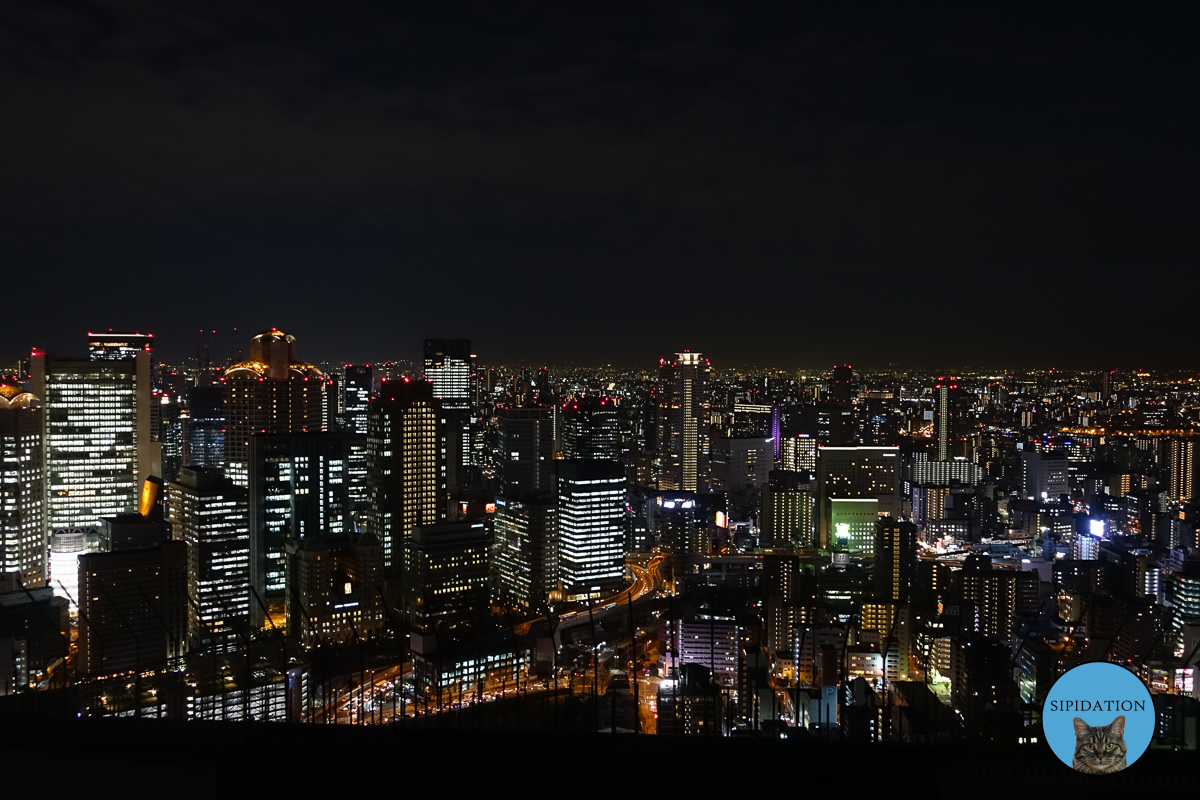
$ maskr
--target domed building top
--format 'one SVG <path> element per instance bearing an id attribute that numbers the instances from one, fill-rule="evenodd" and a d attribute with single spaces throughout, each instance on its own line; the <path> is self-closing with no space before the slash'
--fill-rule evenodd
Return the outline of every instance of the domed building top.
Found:
<path id="1" fill-rule="evenodd" d="M 225 372 L 225 377 L 241 377 L 268 378 L 280 380 L 295 376 L 320 379 L 323 375 L 320 370 L 313 365 L 299 360 L 297 356 L 296 341 L 294 336 L 275 327 L 254 336 L 251 341 L 250 358 L 229 367 Z"/>
<path id="2" fill-rule="evenodd" d="M 0 408 L 27 408 L 38 402 L 38 398 L 32 393 L 18 387 L 12 386 L 5 384 L 0 384 Z"/>

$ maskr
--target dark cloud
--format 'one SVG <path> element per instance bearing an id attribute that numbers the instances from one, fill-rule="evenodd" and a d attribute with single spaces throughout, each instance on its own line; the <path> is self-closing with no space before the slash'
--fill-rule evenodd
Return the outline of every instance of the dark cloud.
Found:
<path id="1" fill-rule="evenodd" d="M 10 121 L 0 131 L 0 254 L 21 297 L 0 349 L 14 354 L 74 326 L 154 327 L 169 354 L 190 351 L 192 329 L 290 325 L 315 359 L 412 356 L 424 334 L 470 335 L 481 354 L 533 360 L 635 361 L 691 343 L 731 361 L 819 362 L 845 354 L 859 362 L 1188 360 L 1190 353 L 1127 336 L 1106 336 L 1062 354 L 1068 339 L 1046 341 L 1044 319 L 1118 325 L 1121 287 L 1158 275 L 1182 296 L 1197 289 L 1189 224 L 1195 215 L 1195 126 L 1187 52 L 1171 20 L 1086 20 L 972 11 L 946 17 L 806 15 L 782 6 L 767 14 L 701 3 L 643 9 L 636 15 L 570 3 L 405 8 L 360 4 L 307 7 L 265 3 L 113 2 L 9 4 L 0 9 L 0 100 Z M 1182 316 L 1164 312 L 1156 328 L 1168 342 L 1186 329 Z M 48 274 L 59 291 L 52 310 L 40 296 Z"/>

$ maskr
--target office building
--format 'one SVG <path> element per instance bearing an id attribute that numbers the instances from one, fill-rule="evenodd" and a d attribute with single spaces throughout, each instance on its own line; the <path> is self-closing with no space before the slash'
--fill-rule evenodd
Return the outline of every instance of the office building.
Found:
<path id="1" fill-rule="evenodd" d="M 769 473 L 769 480 L 762 493 L 762 508 L 760 520 L 760 539 L 765 546 L 794 549 L 811 548 L 816 546 L 817 522 L 817 483 L 812 473 L 781 470 L 774 470 Z"/>
<path id="2" fill-rule="evenodd" d="M 774 468 L 774 441 L 771 437 L 739 438 L 714 437 L 711 441 L 711 485 L 712 491 L 727 494 L 730 509 L 756 510 L 759 506 L 760 492 L 767 483 L 769 474 Z"/>
<path id="3" fill-rule="evenodd" d="M 880 515 L 878 498 L 853 497 L 851 498 L 832 498 L 828 501 L 830 538 L 827 546 L 834 550 L 872 555 L 874 551 L 876 526 Z"/>
<path id="4" fill-rule="evenodd" d="M 854 543 L 855 548 L 869 553 L 874 547 L 874 523 L 868 519 L 870 513 L 898 518 L 902 515 L 899 487 L 899 447 L 823 447 L 819 449 L 818 466 L 819 516 L 820 546 L 824 548 L 836 547 L 838 537 Z M 838 520 L 834 520 L 835 500 L 843 501 L 836 504 Z M 854 528 L 839 528 L 834 525 L 850 525 Z M 874 507 L 867 501 L 875 501 Z"/>
<path id="5" fill-rule="evenodd" d="M 668 554 L 668 561 L 663 571 L 667 584 L 677 594 L 685 591 L 688 577 L 697 571 L 697 558 L 711 554 L 715 519 L 711 508 L 702 507 L 699 496 L 693 492 L 664 492 L 649 499 L 646 505 L 647 524 L 650 532 L 664 553 Z"/>
<path id="6" fill-rule="evenodd" d="M 187 544 L 181 541 L 165 541 L 155 546 L 107 553 L 84 553 L 78 557 L 78 601 L 83 622 L 79 625 L 78 648 L 78 673 L 92 678 L 122 674 L 175 668 L 186 651 L 188 623 L 187 578 Z"/>
<path id="7" fill-rule="evenodd" d="M 1049 500 L 1056 501 L 1062 496 L 1070 494 L 1068 458 L 1063 451 L 1040 452 L 1025 450 L 1020 453 L 1022 485 L 1027 499 Z"/>
<path id="8" fill-rule="evenodd" d="M 664 618 L 660 624 L 660 663 L 664 669 L 678 668 L 688 664 L 700 664 L 707 668 L 716 681 L 724 685 L 735 685 L 737 680 L 739 650 L 739 628 L 734 618 L 705 612 L 701 612 L 687 618 L 680 619 Z"/>
<path id="9" fill-rule="evenodd" d="M 417 526 L 434 524 L 447 520 L 448 500 L 445 460 L 446 451 L 444 427 L 432 393 L 432 385 L 425 381 L 383 381 L 378 396 L 371 401 L 368 423 L 368 511 L 364 528 L 376 536 L 383 548 L 385 565 L 391 577 L 399 578 L 403 570 L 404 546 Z"/>
<path id="10" fill-rule="evenodd" d="M 626 481 L 623 469 L 616 462 L 600 461 L 560 461 L 558 465 L 558 475 L 559 573 L 563 593 L 568 601 L 600 596 L 604 593 L 621 588 L 624 584 Z"/>
<path id="11" fill-rule="evenodd" d="M 555 408 L 548 406 L 499 408 L 496 413 L 498 421 L 497 456 L 500 493 L 543 491 L 553 491 L 554 448 L 555 438 L 554 430 Z"/>
<path id="12" fill-rule="evenodd" d="M 551 594 L 558 588 L 557 510 L 554 495 L 547 493 L 515 494 L 497 497 L 494 524 L 494 568 L 497 593 L 504 602 L 539 612 L 546 612 Z"/>
<path id="13" fill-rule="evenodd" d="M 251 437 L 249 503 L 251 583 L 263 599 L 282 599 L 285 593 L 286 571 L 283 543 L 290 538 L 306 538 L 310 536 L 338 536 L 351 532 L 347 476 L 348 456 L 345 436 L 340 433 L 308 433 L 256 434 Z"/>
<path id="14" fill-rule="evenodd" d="M 619 460 L 621 453 L 620 414 L 617 404 L 610 398 L 584 397 L 562 404 L 562 450 L 564 458 L 571 460 Z"/>
<path id="15" fill-rule="evenodd" d="M 657 423 L 657 438 L 660 461 L 658 489 L 707 492 L 709 488 L 709 448 L 710 364 L 700 353 L 678 352 L 674 360 L 661 359 Z"/>
<path id="16" fill-rule="evenodd" d="M 81 531 L 94 537 L 101 518 L 136 510 L 141 486 L 147 477 L 161 474 L 161 444 L 151 441 L 151 352 L 141 349 L 133 360 L 96 360 L 61 359 L 38 352 L 31 357 L 33 394 L 44 401 L 43 461 L 45 474 L 46 524 L 48 531 Z"/>
<path id="17" fill-rule="evenodd" d="M 324 400 L 324 380 L 321 371 L 311 364 L 297 360 L 296 337 L 275 328 L 252 337 L 249 359 L 226 368 L 222 382 L 224 389 L 226 419 L 225 432 L 225 475 L 239 486 L 248 486 L 251 454 L 251 436 L 260 433 L 284 433 L 317 432 L 323 430 Z"/>
<path id="18" fill-rule="evenodd" d="M 346 365 L 342 388 L 343 396 L 343 429 L 347 438 L 348 460 L 348 493 L 352 510 L 358 524 L 366 511 L 367 499 L 367 447 L 366 440 L 370 399 L 373 392 L 373 367 L 368 365 Z"/>
<path id="19" fill-rule="evenodd" d="M 471 442 L 470 377 L 474 357 L 469 339 L 425 339 L 424 344 L 424 366 L 425 378 L 432 383 L 433 396 L 438 402 L 446 432 L 447 459 L 446 464 L 448 490 L 452 494 L 465 490 L 467 481 L 467 469 L 470 465 L 472 449 Z"/>
<path id="20" fill-rule="evenodd" d="M 809 434 L 801 434 L 794 436 L 783 437 L 780 443 L 780 468 L 786 471 L 795 472 L 807 471 L 815 474 L 817 470 L 817 462 L 818 440 Z"/>
<path id="21" fill-rule="evenodd" d="M 874 597 L 879 601 L 909 602 L 913 600 L 917 577 L 917 531 L 914 524 L 884 516 L 876 521 L 874 549 L 875 562 L 874 579 Z"/>
<path id="22" fill-rule="evenodd" d="M 184 428 L 183 465 L 223 470 L 225 462 L 226 414 L 222 386 L 198 385 L 187 388 L 187 415 Z"/>
<path id="23" fill-rule="evenodd" d="M 93 361 L 104 360 L 135 360 L 140 351 L 153 352 L 153 334 L 129 333 L 115 333 L 110 331 L 106 333 L 88 333 L 88 351 L 89 359 Z"/>
<path id="24" fill-rule="evenodd" d="M 288 636 L 307 648 L 324 643 L 353 641 L 379 635 L 386 622 L 386 607 L 383 596 L 385 577 L 382 545 L 372 533 L 359 536 L 316 536 L 304 539 L 288 539 L 285 548 L 288 574 L 286 607 Z"/>
<path id="25" fill-rule="evenodd" d="M 471 623 L 473 614 L 485 614 L 490 607 L 491 591 L 490 559 L 491 537 L 484 521 L 466 520 L 417 526 L 408 542 L 409 558 L 404 577 L 406 608 L 414 630 L 421 631 L 462 622 Z"/>
<path id="26" fill-rule="evenodd" d="M 211 651 L 237 649 L 250 634 L 251 609 L 257 605 L 250 592 L 250 520 L 247 490 L 228 481 L 219 470 L 185 466 L 169 493 L 169 519 L 173 539 L 184 542 L 188 549 L 187 590 L 192 602 L 189 606 L 188 638 L 191 646 Z"/>
<path id="27" fill-rule="evenodd" d="M 42 586 L 46 579 L 46 532 L 42 437 L 43 409 L 35 396 L 17 387 L 0 384 L 0 574 L 17 572 L 21 584 L 29 587 Z"/>

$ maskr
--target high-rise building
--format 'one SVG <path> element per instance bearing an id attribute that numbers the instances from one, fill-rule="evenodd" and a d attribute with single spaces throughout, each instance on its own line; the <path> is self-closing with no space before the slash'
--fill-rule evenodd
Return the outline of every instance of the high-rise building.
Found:
<path id="1" fill-rule="evenodd" d="M 1029 499 L 1045 499 L 1055 501 L 1064 495 L 1070 495 L 1069 480 L 1069 465 L 1066 453 L 1062 451 L 1039 452 L 1026 450 L 1021 452 L 1022 482 L 1025 495 Z"/>
<path id="2" fill-rule="evenodd" d="M 188 621 L 187 580 L 187 544 L 170 540 L 151 547 L 103 553 L 85 553 L 78 556 L 78 600 L 81 616 L 86 622 L 78 627 L 78 672 L 89 678 L 173 668 L 186 651 Z"/>
<path id="3" fill-rule="evenodd" d="M 819 514 L 820 543 L 823 548 L 836 546 L 839 534 L 856 543 L 856 549 L 870 552 L 874 544 L 874 524 L 868 518 L 871 513 L 899 518 L 901 514 L 899 447 L 823 447 L 819 449 L 818 466 Z M 844 529 L 835 528 L 838 524 L 852 526 Z M 868 508 L 870 500 L 877 502 Z"/>
<path id="4" fill-rule="evenodd" d="M 538 612 L 546 611 L 551 593 L 557 589 L 558 565 L 556 509 L 554 495 L 547 493 L 517 494 L 496 497 L 494 544 L 495 581 L 498 595 L 505 601 Z"/>
<path id="5" fill-rule="evenodd" d="M 448 496 L 445 465 L 446 449 L 444 427 L 428 381 L 383 381 L 378 396 L 370 402 L 367 440 L 368 496 L 369 508 L 364 527 L 377 537 L 383 548 L 385 565 L 393 578 L 402 575 L 405 546 L 417 525 L 430 525 L 447 520 Z"/>
<path id="6" fill-rule="evenodd" d="M 540 491 L 553 491 L 554 441 L 555 408 L 548 406 L 497 408 L 498 429 L 497 446 L 498 480 L 501 493 Z"/>
<path id="7" fill-rule="evenodd" d="M 617 404 L 608 398 L 585 397 L 576 399 L 563 404 L 562 443 L 563 456 L 567 459 L 604 460 L 618 460 L 621 456 L 620 414 Z"/>
<path id="8" fill-rule="evenodd" d="M 1181 502 L 1187 502 L 1196 496 L 1196 446 L 1193 438 L 1171 438 L 1167 449 L 1169 486 L 1168 491 L 1172 498 Z"/>
<path id="9" fill-rule="evenodd" d="M 957 388 L 945 379 L 940 379 L 934 389 L 935 406 L 934 421 L 934 429 L 937 445 L 937 461 L 942 462 L 949 460 L 951 455 L 950 449 L 952 432 L 951 425 L 952 416 L 951 409 L 951 390 Z"/>
<path id="10" fill-rule="evenodd" d="M 917 532 L 914 524 L 887 517 L 877 520 L 874 547 L 875 564 L 874 579 L 875 600 L 906 602 L 912 602 L 917 576 Z"/>
<path id="11" fill-rule="evenodd" d="M 774 468 L 774 440 L 768 437 L 740 437 L 736 438 L 714 437 L 711 444 L 711 483 L 713 491 L 727 494 L 730 508 L 755 510 L 759 507 L 760 491 L 767 484 L 769 474 Z"/>
<path id="12" fill-rule="evenodd" d="M 660 467 L 658 485 L 660 489 L 707 492 L 709 488 L 709 419 L 710 399 L 709 362 L 699 353 L 685 352 L 678 353 L 673 361 L 661 360 L 657 430 Z"/>
<path id="13" fill-rule="evenodd" d="M 308 433 L 256 434 L 251 437 L 250 456 L 249 516 L 251 584 L 261 597 L 279 601 L 285 596 L 286 580 L 285 542 L 291 538 L 303 539 L 312 536 L 339 536 L 351 532 L 347 477 L 348 456 L 345 438 L 341 433 Z M 252 617 L 258 622 L 260 610 L 252 606 Z"/>
<path id="14" fill-rule="evenodd" d="M 169 492 L 169 517 L 173 539 L 186 543 L 188 550 L 187 589 L 191 599 L 188 630 L 192 647 L 222 651 L 239 647 L 239 637 L 248 637 L 252 608 L 258 604 L 250 596 L 250 529 L 247 491 L 224 478 L 219 470 L 185 466 Z"/>
<path id="15" fill-rule="evenodd" d="M 225 473 L 236 485 L 249 486 L 250 437 L 257 433 L 317 432 L 323 430 L 324 390 L 323 374 L 314 365 L 298 360 L 295 337 L 275 328 L 252 337 L 249 359 L 226 368 L 223 380 L 226 416 L 225 435 Z"/>
<path id="16" fill-rule="evenodd" d="M 41 405 L 33 394 L 12 386 L 0 384 L 0 574 L 18 572 L 21 584 L 28 587 L 42 586 L 46 579 L 46 533 L 42 434 L 43 422 Z"/>
<path id="17" fill-rule="evenodd" d="M 774 470 L 769 475 L 768 485 L 763 489 L 760 523 L 761 539 L 765 546 L 797 549 L 814 547 L 816 543 L 817 499 L 817 484 L 811 473 Z"/>
<path id="18" fill-rule="evenodd" d="M 856 393 L 854 385 L 852 367 L 848 364 L 842 364 L 833 368 L 829 382 L 829 394 L 835 402 L 845 404 L 851 402 Z"/>
<path id="19" fill-rule="evenodd" d="M 126 360 L 135 359 L 140 351 L 153 352 L 153 335 L 137 333 L 116 333 L 111 331 L 106 333 L 88 333 L 88 349 L 89 359 L 93 361 L 102 360 Z"/>
<path id="20" fill-rule="evenodd" d="M 802 433 L 795 436 L 783 437 L 780 443 L 780 469 L 793 472 L 806 471 L 816 474 L 817 462 L 818 440 L 809 434 Z"/>
<path id="21" fill-rule="evenodd" d="M 100 519 L 137 509 L 142 484 L 149 475 L 161 476 L 161 443 L 152 442 L 150 405 L 152 400 L 150 352 L 141 349 L 133 360 L 96 360 L 63 359 L 36 352 L 31 359 L 33 394 L 43 400 L 43 461 L 45 473 L 46 523 L 48 531 L 80 531 L 94 538 Z"/>
<path id="22" fill-rule="evenodd" d="M 471 622 L 473 614 L 484 614 L 490 607 L 491 592 L 490 561 L 491 538 L 484 522 L 476 519 L 416 526 L 408 545 L 410 552 L 404 578 L 406 606 L 413 630 L 422 631 L 437 627 L 440 623 Z"/>
<path id="23" fill-rule="evenodd" d="M 447 445 L 447 483 L 451 495 L 466 488 L 466 473 L 472 454 L 471 438 L 470 376 L 474 359 L 469 339 L 425 339 L 424 344 L 424 377 L 432 383 L 434 399 L 438 400 L 446 429 Z"/>
<path id="24" fill-rule="evenodd" d="M 605 461 L 560 461 L 558 465 L 558 524 L 559 573 L 563 592 L 568 601 L 600 596 L 604 592 L 620 588 L 624 583 L 626 477 L 619 463 Z"/>
<path id="25" fill-rule="evenodd" d="M 226 415 L 222 387 L 210 385 L 190 386 L 187 391 L 187 418 L 184 427 L 183 465 L 223 470 L 225 462 Z"/>
<path id="26" fill-rule="evenodd" d="M 367 503 L 367 433 L 369 406 L 373 390 L 373 368 L 369 364 L 360 366 L 346 365 L 343 386 L 343 426 L 347 441 L 348 457 L 348 494 L 357 525 L 365 514 Z"/>
<path id="27" fill-rule="evenodd" d="M 371 365 L 354 365 L 346 364 L 345 375 L 342 385 L 344 426 L 347 432 L 365 436 L 367 432 L 367 420 L 370 400 L 373 392 L 373 369 Z"/>
<path id="28" fill-rule="evenodd" d="M 304 539 L 289 539 L 286 545 L 287 572 L 287 635 L 307 648 L 322 642 L 363 640 L 378 635 L 386 623 L 386 607 L 383 597 L 385 578 L 382 546 L 374 535 L 367 533 L 358 536 L 317 536 Z"/>

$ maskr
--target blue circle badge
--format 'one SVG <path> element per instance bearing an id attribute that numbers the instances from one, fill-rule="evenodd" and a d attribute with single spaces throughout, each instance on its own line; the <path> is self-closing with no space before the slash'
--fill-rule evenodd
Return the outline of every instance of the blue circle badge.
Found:
<path id="1" fill-rule="evenodd" d="M 1120 771 L 1133 763 L 1145 752 L 1154 734 L 1156 717 L 1150 692 L 1137 676 L 1119 665 L 1095 661 L 1072 668 L 1057 679 L 1047 695 L 1042 716 L 1043 733 L 1052 750 L 1064 763 L 1078 771 L 1090 774 L 1108 774 Z"/>

